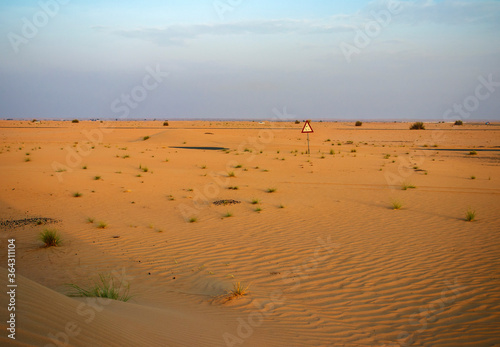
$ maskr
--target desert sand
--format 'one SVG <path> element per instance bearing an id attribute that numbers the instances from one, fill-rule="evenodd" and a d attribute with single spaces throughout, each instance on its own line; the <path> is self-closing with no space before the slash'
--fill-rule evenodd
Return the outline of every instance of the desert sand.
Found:
<path id="1" fill-rule="evenodd" d="M 0 345 L 133 346 L 500 346 L 500 125 L 426 123 L 426 130 L 409 130 L 410 123 L 374 123 L 312 122 L 311 153 L 307 155 L 306 135 L 301 133 L 303 123 L 277 122 L 169 121 L 119 122 L 22 121 L 0 121 L 0 210 L 1 228 L 0 275 L 3 293 L 7 291 L 7 240 L 16 239 L 16 340 L 8 338 L 9 295 L 0 294 Z M 130 301 L 68 297 L 69 283 L 88 288 L 100 274 L 109 274 L 130 285 Z M 61 246 L 45 248 L 36 236 L 46 228 L 57 229 L 62 239 Z M 249 287 L 246 296 L 226 301 L 225 294 L 238 281 Z M 11 220 L 50 218 L 39 223 L 9 224 Z M 238 204 L 214 205 L 215 200 L 237 199 Z M 475 221 L 465 221 L 467 210 L 476 211 Z M 394 210 L 395 200 L 403 206 Z"/>

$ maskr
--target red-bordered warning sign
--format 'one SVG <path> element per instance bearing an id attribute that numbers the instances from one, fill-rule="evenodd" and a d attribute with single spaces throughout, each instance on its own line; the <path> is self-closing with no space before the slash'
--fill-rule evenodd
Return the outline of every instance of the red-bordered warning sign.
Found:
<path id="1" fill-rule="evenodd" d="M 302 133 L 312 133 L 314 132 L 311 126 L 309 121 L 306 121 L 302 130 Z"/>

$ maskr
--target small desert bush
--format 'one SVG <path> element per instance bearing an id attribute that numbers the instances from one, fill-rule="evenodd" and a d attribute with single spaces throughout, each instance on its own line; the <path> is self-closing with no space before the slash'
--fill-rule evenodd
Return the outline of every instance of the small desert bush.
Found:
<path id="1" fill-rule="evenodd" d="M 72 123 L 79 123 L 79 120 L 78 119 L 74 119 L 73 118 Z"/>
<path id="2" fill-rule="evenodd" d="M 68 294 L 68 296 L 77 297 L 96 297 L 105 298 L 127 302 L 131 297 L 129 294 L 129 285 L 124 284 L 123 280 L 119 280 L 115 279 L 112 275 L 108 274 L 99 274 L 99 278 L 89 289 L 85 289 L 75 284 L 68 284 L 74 291 Z"/>
<path id="3" fill-rule="evenodd" d="M 423 122 L 417 122 L 413 123 L 410 127 L 410 130 L 425 130 L 425 127 Z"/>
<path id="4" fill-rule="evenodd" d="M 360 121 L 356 121 L 355 124 L 355 126 L 362 126 L 362 122 Z"/>
<path id="5" fill-rule="evenodd" d="M 474 221 L 476 217 L 476 211 L 469 208 L 466 212 L 465 215 L 465 220 L 468 221 Z"/>
<path id="6" fill-rule="evenodd" d="M 260 203 L 260 200 L 258 199 L 252 199 L 251 202 L 251 204 L 255 204 L 253 205 L 258 204 Z"/>
<path id="7" fill-rule="evenodd" d="M 402 208 L 402 202 L 396 199 L 392 199 L 394 200 L 391 200 L 391 206 L 394 210 L 398 210 Z"/>
<path id="8" fill-rule="evenodd" d="M 75 192 L 74 194 L 73 192 L 73 197 L 80 197 L 83 195 L 79 192 Z"/>
<path id="9" fill-rule="evenodd" d="M 477 155 L 477 152 L 473 150 L 474 151 L 470 151 L 469 154 L 470 155 Z"/>
<path id="10" fill-rule="evenodd" d="M 417 188 L 415 187 L 417 186 L 412 185 L 414 184 L 408 183 L 403 183 L 402 186 L 402 190 L 413 189 Z"/>
<path id="11" fill-rule="evenodd" d="M 143 139 L 143 141 L 145 141 L 149 139 L 151 137 L 149 136 L 144 136 Z"/>
<path id="12" fill-rule="evenodd" d="M 300 122 L 301 121 L 297 120 L 293 123 L 298 124 L 300 124 Z"/>
<path id="13" fill-rule="evenodd" d="M 102 221 L 100 221 L 99 223 L 98 221 L 97 228 L 104 229 L 109 225 L 106 222 Z"/>
<path id="14" fill-rule="evenodd" d="M 272 188 L 268 188 L 266 191 L 269 193 L 271 193 L 276 192 L 277 188 L 271 187 Z"/>
<path id="15" fill-rule="evenodd" d="M 188 219 L 189 223 L 193 223 L 197 222 L 198 218 L 197 220 L 197 217 L 191 217 Z"/>
<path id="16" fill-rule="evenodd" d="M 168 121 L 164 121 L 163 124 L 163 126 L 169 126 L 169 125 Z"/>
<path id="17" fill-rule="evenodd" d="M 94 223 L 95 219 L 96 218 L 91 217 L 87 217 L 87 222 L 90 223 Z"/>
<path id="18" fill-rule="evenodd" d="M 233 213 L 228 211 L 224 216 L 226 218 L 232 217 L 233 215 Z"/>
<path id="19" fill-rule="evenodd" d="M 23 160 L 26 162 L 30 162 L 31 160 L 31 158 L 29 157 L 27 157 Z"/>
<path id="20" fill-rule="evenodd" d="M 42 241 L 45 245 L 45 247 L 58 246 L 60 246 L 61 242 L 60 236 L 58 235 L 57 230 L 53 229 L 45 229 L 44 231 L 39 234 L 39 240 Z"/>
<path id="21" fill-rule="evenodd" d="M 101 178 L 101 176 L 94 176 L 94 180 L 100 180 Z"/>
<path id="22" fill-rule="evenodd" d="M 245 296 L 248 294 L 248 290 L 249 286 L 244 287 L 244 286 L 241 282 L 237 282 L 233 284 L 233 288 L 227 292 L 227 299 L 229 300 L 240 297 Z"/>
<path id="23" fill-rule="evenodd" d="M 463 121 L 462 120 L 459 120 L 455 121 L 454 125 L 463 125 Z"/>
<path id="24" fill-rule="evenodd" d="M 228 177 L 235 177 L 235 173 L 233 171 L 229 171 L 231 172 L 228 172 Z"/>

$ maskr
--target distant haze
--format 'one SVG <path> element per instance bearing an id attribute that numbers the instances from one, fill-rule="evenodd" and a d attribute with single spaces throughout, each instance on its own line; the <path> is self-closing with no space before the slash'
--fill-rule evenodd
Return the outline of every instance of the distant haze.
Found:
<path id="1" fill-rule="evenodd" d="M 0 118 L 28 118 L 173 119 L 177 118 L 246 119 L 379 119 L 500 120 L 500 0 L 355 1 L 329 1 L 197 0 L 145 1 L 21 0 L 0 2 Z"/>

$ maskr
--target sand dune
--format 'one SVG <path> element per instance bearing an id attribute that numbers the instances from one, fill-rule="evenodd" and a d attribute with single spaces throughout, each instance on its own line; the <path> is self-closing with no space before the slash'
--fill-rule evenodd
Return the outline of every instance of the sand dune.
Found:
<path id="1" fill-rule="evenodd" d="M 38 217 L 54 218 L 56 223 L 2 228 L 1 264 L 7 264 L 6 239 L 16 238 L 18 285 L 18 322 L 15 342 L 22 346 L 51 344 L 50 335 L 64 332 L 68 323 L 74 322 L 81 331 L 68 339 L 69 345 L 154 346 L 500 346 L 500 235 L 499 126 L 428 124 L 425 131 L 410 131 L 406 123 L 364 123 L 361 128 L 349 123 L 312 123 L 311 155 L 304 154 L 307 145 L 299 123 L 222 122 L 171 122 L 167 128 L 160 122 L 43 122 L 0 122 L 0 138 L 0 207 L 2 221 Z M 86 299 L 67 297 L 69 283 L 86 286 L 101 273 L 109 273 L 130 283 L 132 298 L 129 302 L 103 301 L 91 320 Z M 45 228 L 57 228 L 64 239 L 61 248 L 42 248 L 36 235 Z M 248 296 L 226 302 L 222 297 L 238 280 L 250 286 Z M 476 210 L 477 221 L 464 221 L 466 209 Z M 0 313 L 7 318 L 7 296 L 1 295 Z M 214 200 L 235 199 L 240 204 L 216 206 Z M 225 147 L 227 151 L 172 147 Z M 401 210 L 392 209 L 394 199 L 403 203 Z M 14 343 L 2 332 L 1 344 Z M 4 265 L 0 277 L 5 283 L 7 275 Z M 101 220 L 108 225 L 104 230 L 96 227 Z M 401 189 L 404 184 L 417 188 Z"/>

